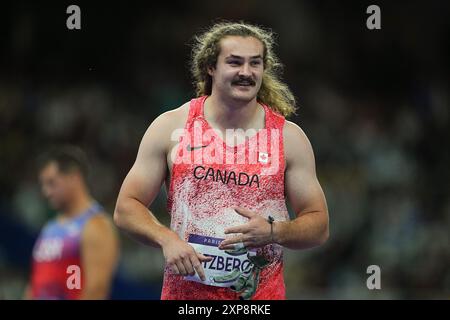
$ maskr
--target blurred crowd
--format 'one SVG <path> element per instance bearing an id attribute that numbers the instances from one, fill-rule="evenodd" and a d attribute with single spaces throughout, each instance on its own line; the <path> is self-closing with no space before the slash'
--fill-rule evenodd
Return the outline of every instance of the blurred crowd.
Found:
<path id="1" fill-rule="evenodd" d="M 365 23 L 367 16 L 364 4 L 284 0 L 280 1 L 244 1 L 237 7 L 225 1 L 202 1 L 120 6 L 81 5 L 82 30 L 69 32 L 65 27 L 65 6 L 46 7 L 18 2 L 7 6 L 7 19 L 1 23 L 6 35 L 0 43 L 0 299 L 20 298 L 29 275 L 32 245 L 40 229 L 54 214 L 40 194 L 35 164 L 36 157 L 49 146 L 60 143 L 76 144 L 86 150 L 91 166 L 90 185 L 95 196 L 112 215 L 120 185 L 133 162 L 142 136 L 149 124 L 161 113 L 179 106 L 194 96 L 188 69 L 191 39 L 194 35 L 218 19 L 242 20 L 271 28 L 277 33 L 277 52 L 285 66 L 284 78 L 298 98 L 299 113 L 290 119 L 300 125 L 308 136 L 314 148 L 318 176 L 327 198 L 330 217 L 330 238 L 324 246 L 304 251 L 285 250 L 285 275 L 288 299 L 353 299 L 450 298 L 450 200 L 449 107 L 450 5 L 444 1 L 402 5 L 381 4 L 382 30 L 367 30 Z M 121 234 L 122 255 L 112 298 L 159 298 L 164 261 L 161 251 L 140 245 Z M 370 264 L 381 267 L 381 290 L 367 290 L 367 268 Z M 169 223 L 163 188 L 151 207 L 163 223 Z"/>

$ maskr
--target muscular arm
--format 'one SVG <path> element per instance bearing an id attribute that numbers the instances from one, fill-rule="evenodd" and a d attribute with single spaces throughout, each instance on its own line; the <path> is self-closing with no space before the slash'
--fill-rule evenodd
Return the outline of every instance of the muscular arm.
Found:
<path id="1" fill-rule="evenodd" d="M 328 220 L 328 211 L 325 196 L 316 176 L 315 163 L 314 155 L 310 142 L 302 130 L 296 125 L 291 122 L 286 122 L 284 134 L 285 138 L 286 171 L 285 178 L 285 190 L 288 201 L 295 212 L 297 217 L 290 221 L 274 223 L 274 238 L 276 242 L 286 247 L 294 249 L 304 249 L 313 247 L 324 243 L 328 238 L 329 233 Z"/>
<path id="2" fill-rule="evenodd" d="M 328 237 L 328 212 L 325 197 L 316 176 L 313 151 L 307 137 L 300 128 L 291 122 L 287 122 L 284 131 L 284 140 L 286 164 L 285 181 L 285 192 L 287 197 L 296 213 L 297 217 L 290 221 L 277 221 L 273 223 L 273 237 L 272 237 L 270 224 L 256 212 L 240 207 L 234 208 L 237 213 L 249 219 L 245 224 L 225 229 L 225 234 L 240 234 L 220 242 L 219 248 L 223 250 L 233 250 L 237 243 L 241 242 L 248 248 L 257 248 L 274 242 L 293 249 L 304 249 L 313 247 L 324 243 Z"/>
<path id="3" fill-rule="evenodd" d="M 125 179 L 120 190 L 114 214 L 114 220 L 117 226 L 132 237 L 144 244 L 155 247 L 161 247 L 164 241 L 175 235 L 172 231 L 160 223 L 150 210 L 147 208 L 156 197 L 164 180 L 167 167 L 166 156 L 167 148 L 167 144 L 169 137 L 166 133 L 168 122 L 167 115 L 163 114 L 154 121 L 145 134 L 141 142 L 136 160 Z"/>
<path id="4" fill-rule="evenodd" d="M 83 283 L 81 299 L 107 299 L 109 296 L 113 275 L 115 270 L 118 258 L 119 248 L 117 236 L 110 220 L 104 215 L 99 215 L 90 219 L 83 230 L 82 239 L 81 255 L 82 259 L 82 271 Z"/>
<path id="5" fill-rule="evenodd" d="M 156 247 L 161 247 L 167 264 L 175 274 L 188 275 L 194 275 L 196 271 L 202 280 L 204 280 L 204 272 L 200 261 L 209 261 L 210 259 L 197 252 L 186 242 L 178 237 L 176 233 L 160 223 L 151 211 L 147 208 L 157 195 L 165 178 L 165 174 L 167 170 L 167 163 L 166 156 L 169 151 L 170 136 L 175 118 L 166 112 L 154 121 L 145 134 L 140 145 L 136 161 L 124 181 L 119 194 L 114 215 L 114 220 L 117 226 L 136 239 L 144 244 Z"/>

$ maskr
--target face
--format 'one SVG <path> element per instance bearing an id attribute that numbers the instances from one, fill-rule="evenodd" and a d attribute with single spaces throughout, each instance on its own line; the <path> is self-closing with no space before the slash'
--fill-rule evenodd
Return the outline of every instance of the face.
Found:
<path id="1" fill-rule="evenodd" d="M 227 36 L 220 41 L 221 50 L 217 60 L 216 67 L 207 71 L 213 79 L 212 92 L 234 100 L 248 102 L 256 98 L 258 92 L 261 86 L 263 71 L 264 71 L 263 60 L 263 54 L 264 48 L 261 41 L 253 37 Z"/>
<path id="2" fill-rule="evenodd" d="M 58 166 L 55 162 L 51 162 L 40 171 L 39 178 L 42 192 L 46 199 L 48 200 L 51 207 L 56 210 L 60 210 L 64 209 L 65 205 L 72 190 L 73 184 L 73 174 L 68 173 L 68 174 L 60 172 Z"/>

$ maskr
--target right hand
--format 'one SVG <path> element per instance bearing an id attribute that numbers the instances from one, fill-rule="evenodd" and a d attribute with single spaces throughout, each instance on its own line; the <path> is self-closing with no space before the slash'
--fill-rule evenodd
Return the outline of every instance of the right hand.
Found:
<path id="1" fill-rule="evenodd" d="M 189 275 L 192 276 L 197 273 L 201 280 L 204 281 L 206 280 L 203 267 L 201 263 L 203 262 L 210 261 L 213 257 L 207 257 L 200 253 L 196 252 L 194 248 L 186 242 L 182 240 L 177 236 L 169 238 L 167 241 L 162 247 L 167 266 L 171 269 L 173 273 L 185 276 Z"/>

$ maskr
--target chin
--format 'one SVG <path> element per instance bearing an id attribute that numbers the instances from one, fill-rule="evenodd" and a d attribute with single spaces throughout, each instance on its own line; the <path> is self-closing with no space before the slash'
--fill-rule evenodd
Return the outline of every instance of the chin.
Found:
<path id="1" fill-rule="evenodd" d="M 249 102 L 256 98 L 257 94 L 255 92 L 251 91 L 247 92 L 234 92 L 232 96 L 233 99 L 237 101 L 245 102 Z"/>
<path id="2" fill-rule="evenodd" d="M 63 209 L 63 207 L 62 203 L 61 203 L 57 201 L 49 201 L 49 203 L 50 207 L 54 210 L 59 211 Z"/>

